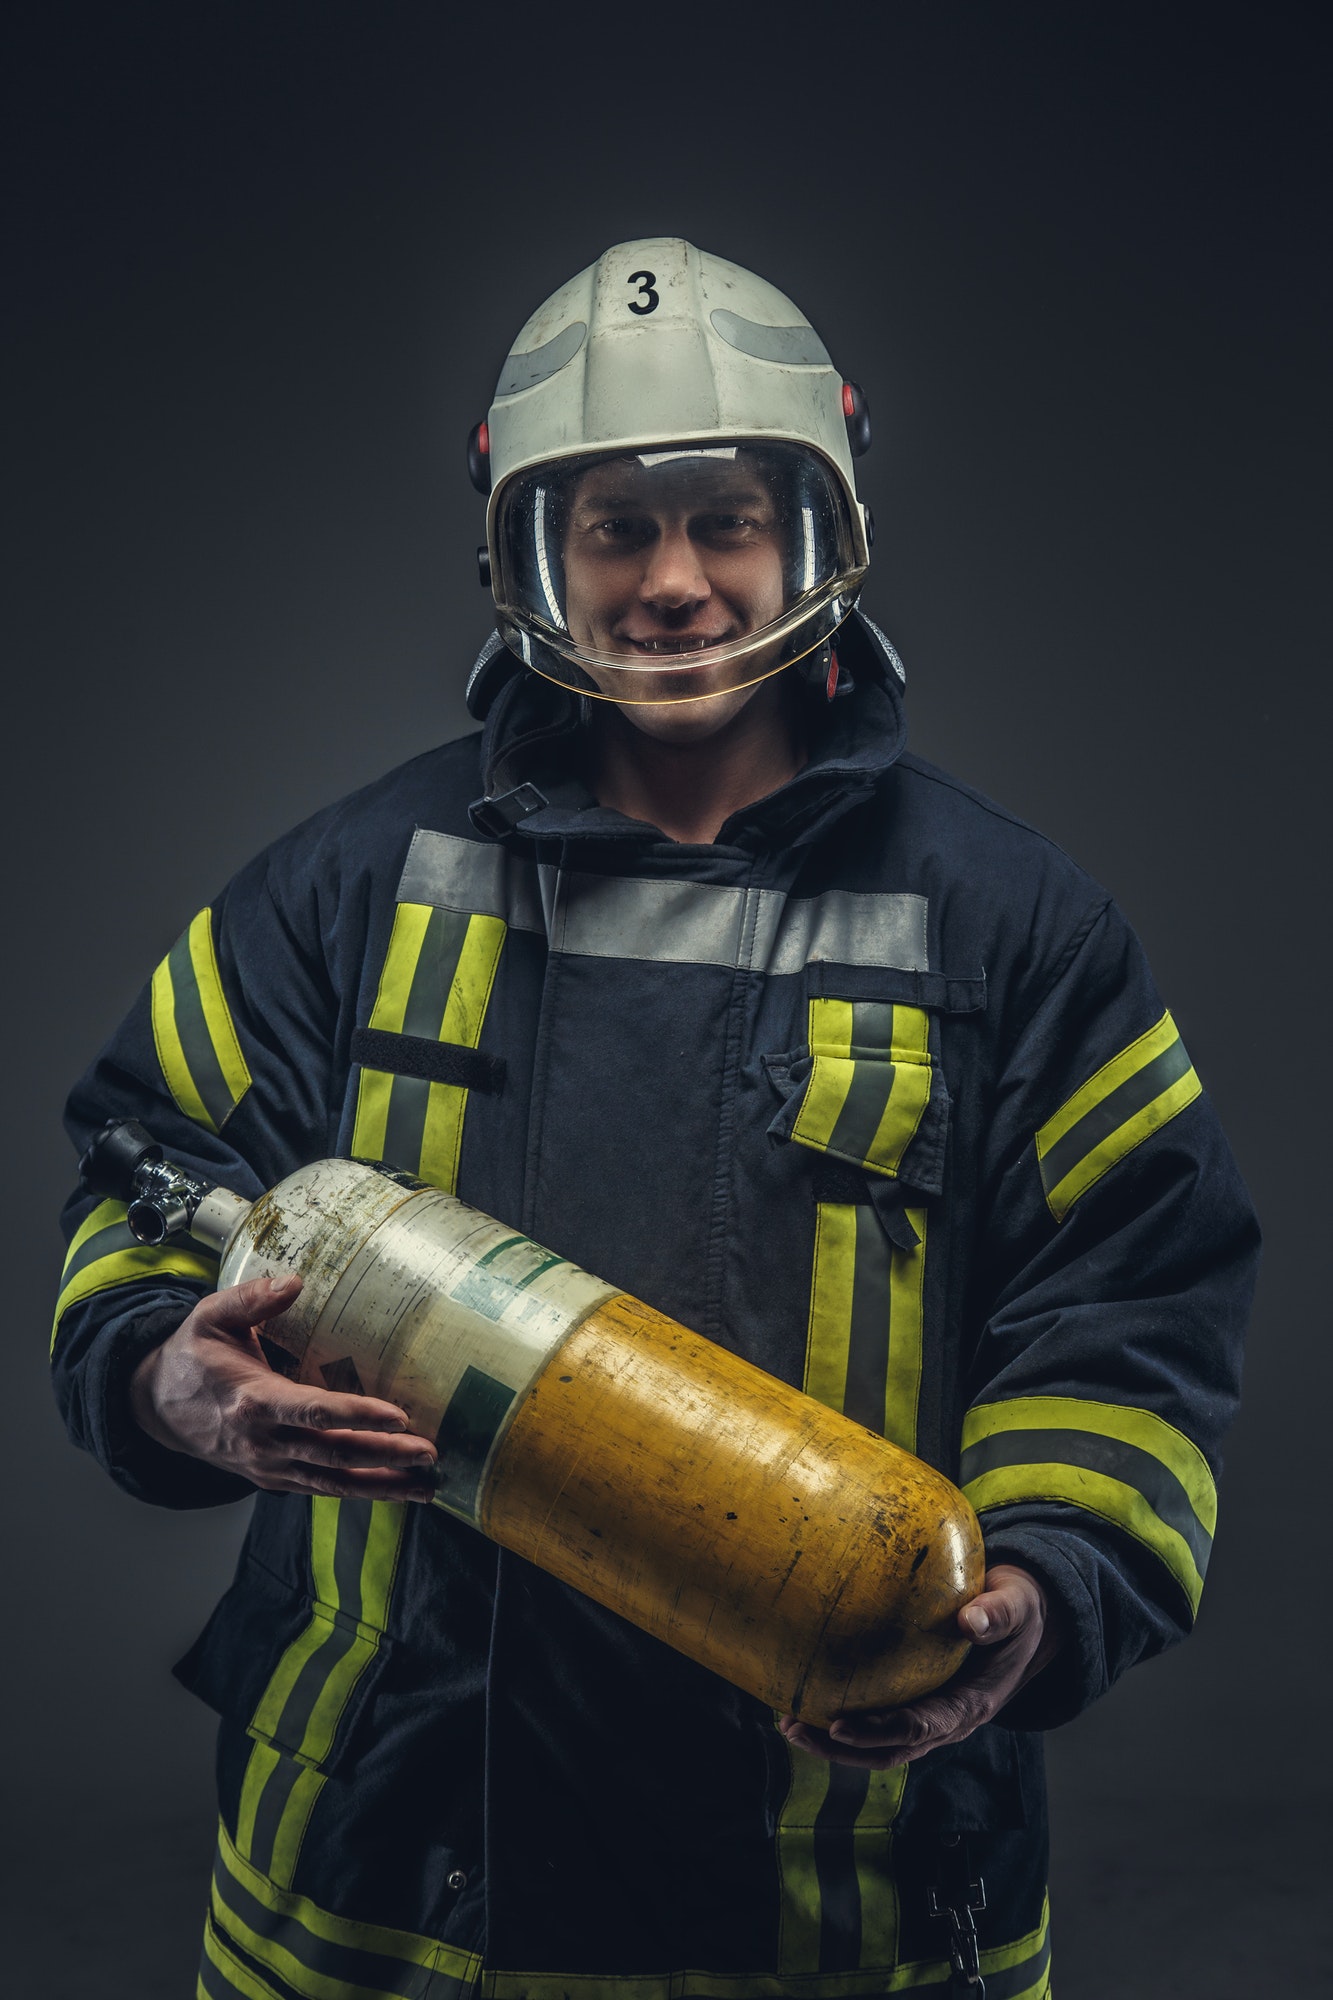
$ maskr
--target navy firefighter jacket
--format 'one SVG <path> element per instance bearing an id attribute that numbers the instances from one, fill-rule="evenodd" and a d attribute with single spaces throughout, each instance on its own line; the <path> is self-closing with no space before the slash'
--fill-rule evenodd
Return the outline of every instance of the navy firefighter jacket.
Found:
<path id="1" fill-rule="evenodd" d="M 977 1920 L 990 2000 L 1046 1994 L 1045 1814 L 1039 1731 L 1069 1718 L 1191 1625 L 1214 1531 L 1218 1443 L 1233 1412 L 1258 1229 L 1216 1119 L 1132 934 L 1107 895 L 1044 837 L 904 750 L 899 668 L 875 628 L 857 613 L 839 638 L 845 693 L 811 705 L 808 766 L 774 794 L 732 815 L 712 846 L 682 845 L 595 802 L 579 780 L 573 698 L 524 674 L 507 683 L 478 735 L 425 754 L 278 840 L 195 917 L 70 1100 L 76 1144 L 112 1115 L 140 1118 L 172 1155 L 251 1196 L 322 1155 L 355 1153 L 420 1175 L 912 1450 L 961 1484 L 981 1516 L 989 1557 L 1027 1565 L 1063 1609 L 1069 1641 L 992 1725 L 903 1769 L 868 1775 L 790 1750 L 763 1705 L 434 1508 L 259 1493 L 236 1580 L 177 1673 L 220 1717 L 221 1826 L 199 1993 L 318 2000 L 483 1993 L 507 2000 L 939 1994 L 950 1942 L 929 1895 L 960 1834 L 989 1899 Z M 131 1494 L 177 1508 L 242 1498 L 248 1484 L 148 1440 L 128 1416 L 127 1377 L 213 1284 L 217 1262 L 189 1239 L 137 1246 L 118 1203 L 76 1197 L 52 1354 L 69 1432 Z"/>

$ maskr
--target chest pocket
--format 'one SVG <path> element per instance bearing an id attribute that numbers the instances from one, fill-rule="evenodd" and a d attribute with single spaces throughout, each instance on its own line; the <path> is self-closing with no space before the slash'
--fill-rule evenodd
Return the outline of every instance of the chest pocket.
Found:
<path id="1" fill-rule="evenodd" d="M 809 1072 L 799 1096 L 792 1102 L 789 1134 L 793 1140 L 870 1171 L 896 1177 L 908 1148 L 917 1136 L 930 1100 L 934 1068 L 929 1047 L 929 1019 L 923 1008 L 879 1002 L 816 998 L 809 1002 Z"/>
<path id="2" fill-rule="evenodd" d="M 823 966 L 811 968 L 815 990 L 807 995 L 807 1046 L 790 1058 L 769 1059 L 765 1064 L 784 1101 L 768 1128 L 772 1138 L 804 1146 L 829 1161 L 873 1177 L 871 1185 L 895 1183 L 929 1197 L 941 1192 L 950 1103 L 940 1063 L 940 1015 L 975 1012 L 985 1006 L 984 977 L 960 981 L 926 973 L 866 972 Z"/>

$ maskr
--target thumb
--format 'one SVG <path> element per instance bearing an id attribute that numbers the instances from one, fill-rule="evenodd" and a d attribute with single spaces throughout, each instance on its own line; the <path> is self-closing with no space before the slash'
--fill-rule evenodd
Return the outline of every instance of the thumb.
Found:
<path id="1" fill-rule="evenodd" d="M 975 1644 L 992 1645 L 1011 1637 L 1026 1621 L 1031 1614 L 1032 1606 L 1027 1595 L 1021 1588 L 1009 1583 L 999 1583 L 985 1590 L 959 1613 L 959 1624 L 967 1637 Z"/>
<path id="2" fill-rule="evenodd" d="M 296 1273 L 255 1277 L 216 1293 L 202 1301 L 196 1310 L 197 1318 L 208 1331 L 244 1336 L 254 1325 L 261 1324 L 290 1306 L 299 1293 L 302 1281 Z"/>

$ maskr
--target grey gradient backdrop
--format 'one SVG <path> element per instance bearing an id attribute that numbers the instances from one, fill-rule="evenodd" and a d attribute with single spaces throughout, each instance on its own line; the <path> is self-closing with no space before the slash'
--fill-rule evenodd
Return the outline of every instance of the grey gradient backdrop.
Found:
<path id="1" fill-rule="evenodd" d="M 188 1994 L 209 1849 L 211 1723 L 168 1676 L 225 1582 L 244 1523 L 239 1510 L 175 1517 L 131 1504 L 65 1444 L 43 1380 L 60 1202 L 72 1169 L 57 1118 L 66 1087 L 192 913 L 258 845 L 322 803 L 465 726 L 461 680 L 488 621 L 473 562 L 481 515 L 461 455 L 509 340 L 535 303 L 612 241 L 678 232 L 762 271 L 798 299 L 871 398 L 876 437 L 863 482 L 880 530 L 867 604 L 906 656 L 914 745 L 1053 834 L 1109 886 L 1135 921 L 1260 1203 L 1270 1243 L 1242 1418 L 1229 1453 L 1215 1566 L 1196 1637 L 1052 1740 L 1057 1978 L 1061 2000 L 1329 1990 L 1313 1899 L 1326 1868 L 1327 1206 L 1326 617 L 1314 581 L 1327 541 L 1327 265 L 1320 246 L 1319 59 L 1314 10 L 895 4 L 787 15 L 691 6 L 476 9 L 468 22 L 430 5 L 34 7 L 6 31 L 13 202 L 6 709 L 8 1259 L 4 1886 L 13 1990 L 50 1999 Z"/>

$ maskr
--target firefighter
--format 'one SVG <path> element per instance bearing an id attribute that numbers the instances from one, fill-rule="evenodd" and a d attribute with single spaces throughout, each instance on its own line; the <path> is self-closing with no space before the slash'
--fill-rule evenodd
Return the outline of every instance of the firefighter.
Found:
<path id="1" fill-rule="evenodd" d="M 467 682 L 480 734 L 424 755 L 275 843 L 193 919 L 69 1103 L 76 1144 L 110 1116 L 138 1117 L 175 1157 L 250 1195 L 327 1152 L 379 1159 L 441 1185 L 912 1450 L 960 1482 L 982 1518 L 989 1569 L 959 1628 L 974 1650 L 948 1686 L 895 1712 L 843 1716 L 824 1732 L 768 1710 L 424 1502 L 436 1453 L 391 1403 L 293 1382 L 269 1364 L 261 1334 L 297 1281 L 213 1290 L 216 1266 L 197 1244 L 137 1245 L 118 1203 L 75 1197 L 52 1353 L 69 1430 L 129 1492 L 177 1507 L 260 1494 L 236 1581 L 177 1674 L 219 1713 L 220 1845 L 199 1978 L 204 1995 L 550 1995 L 873 1994 L 934 1987 L 1040 1996 L 1050 1984 L 1040 1737 L 1192 1623 L 1212 1538 L 1218 1444 L 1233 1407 L 1257 1234 L 1246 1196 L 1175 1024 L 1108 896 L 1042 837 L 904 750 L 902 662 L 857 602 L 871 553 L 853 462 L 870 441 L 866 404 L 796 306 L 760 278 L 677 239 L 620 244 L 547 300 L 518 336 L 468 460 L 488 504 L 484 552 L 497 623 Z"/>

